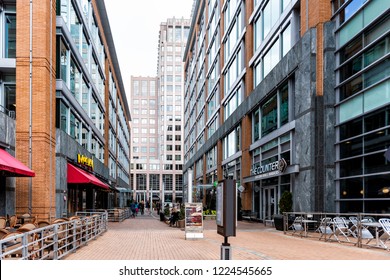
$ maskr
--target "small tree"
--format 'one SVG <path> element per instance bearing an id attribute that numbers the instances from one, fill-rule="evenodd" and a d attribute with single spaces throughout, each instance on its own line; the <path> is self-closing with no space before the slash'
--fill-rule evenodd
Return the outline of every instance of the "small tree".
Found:
<path id="1" fill-rule="evenodd" d="M 279 201 L 279 207 L 280 211 L 283 215 L 284 212 L 291 212 L 292 210 L 292 193 L 288 191 L 284 191 Z"/>
<path id="2" fill-rule="evenodd" d="M 181 203 L 179 215 L 179 220 L 184 220 L 185 218 L 185 211 L 184 202 L 182 205 Z"/>

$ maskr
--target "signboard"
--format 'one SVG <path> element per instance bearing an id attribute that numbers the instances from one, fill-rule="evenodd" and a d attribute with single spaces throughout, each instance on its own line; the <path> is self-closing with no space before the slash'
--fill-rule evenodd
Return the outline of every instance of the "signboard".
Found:
<path id="1" fill-rule="evenodd" d="M 225 237 L 232 236 L 236 236 L 236 184 L 235 180 L 226 179 L 220 183 L 217 188 L 217 233 Z"/>
<path id="2" fill-rule="evenodd" d="M 223 204 L 223 183 L 221 183 L 217 186 L 216 201 L 216 208 L 217 212 L 216 217 L 216 222 L 218 226 L 223 226 L 223 208 L 222 210 Z"/>
<path id="3" fill-rule="evenodd" d="M 78 163 L 87 167 L 91 170 L 95 169 L 94 168 L 94 166 L 93 159 L 81 154 L 77 154 L 77 163 Z"/>
<path id="4" fill-rule="evenodd" d="M 203 238 L 203 204 L 201 203 L 186 203 L 185 206 L 185 231 L 186 239 L 192 239 Z"/>
<path id="5" fill-rule="evenodd" d="M 282 173 L 286 170 L 287 166 L 287 162 L 283 158 L 278 161 L 277 161 L 263 165 L 258 166 L 258 164 L 253 165 L 252 169 L 250 171 L 251 175 L 260 175 L 260 177 L 264 177 L 277 174 Z"/>

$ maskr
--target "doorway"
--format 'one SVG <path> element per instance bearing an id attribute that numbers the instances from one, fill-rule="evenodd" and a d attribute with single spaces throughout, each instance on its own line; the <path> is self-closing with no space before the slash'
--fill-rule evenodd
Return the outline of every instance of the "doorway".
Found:
<path id="1" fill-rule="evenodd" d="M 277 213 L 277 203 L 276 203 L 277 187 L 275 186 L 272 187 L 269 187 L 263 188 L 263 200 L 262 215 L 264 220 L 270 220 L 274 217 L 272 216 Z"/>

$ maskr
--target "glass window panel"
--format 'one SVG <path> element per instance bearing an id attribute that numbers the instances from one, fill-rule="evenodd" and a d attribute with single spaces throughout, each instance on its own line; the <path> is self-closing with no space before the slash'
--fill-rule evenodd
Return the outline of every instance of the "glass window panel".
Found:
<path id="1" fill-rule="evenodd" d="M 275 94 L 274 96 L 269 99 L 263 106 L 262 104 L 262 118 L 261 122 L 262 124 L 261 126 L 262 136 L 264 136 L 274 130 L 277 129 L 277 99 Z"/>
<path id="2" fill-rule="evenodd" d="M 5 32 L 4 36 L 5 36 L 4 40 L 5 46 L 5 50 L 4 52 L 5 58 L 16 58 L 16 15 L 14 14 L 6 14 L 5 17 L 5 25 L 4 32 Z"/>
<path id="3" fill-rule="evenodd" d="M 360 117 L 359 119 L 353 120 L 344 124 L 340 126 L 340 140 L 346 139 L 362 134 L 362 120 Z"/>
<path id="4" fill-rule="evenodd" d="M 350 179 L 344 179 L 340 180 L 340 199 L 361 198 L 363 197 L 363 179 L 361 178 L 354 178 Z"/>
<path id="5" fill-rule="evenodd" d="M 288 98 L 288 84 L 286 84 L 281 88 L 280 99 L 280 125 L 283 125 L 287 123 L 289 119 L 289 115 Z"/>
<path id="6" fill-rule="evenodd" d="M 383 155 L 383 151 L 379 153 L 365 156 L 364 160 L 365 168 L 365 172 L 366 174 L 373 173 L 388 172 L 389 168 L 389 163 Z"/>
<path id="7" fill-rule="evenodd" d="M 340 110 L 339 114 L 340 118 L 340 122 L 343 122 L 355 117 L 363 113 L 363 99 L 362 95 L 353 98 L 340 105 Z"/>
<path id="8" fill-rule="evenodd" d="M 362 13 L 359 13 L 353 18 L 341 29 L 339 34 L 340 36 L 340 46 L 344 45 L 347 42 L 353 37 L 360 32 L 363 28 L 363 18 Z"/>
<path id="9" fill-rule="evenodd" d="M 349 140 L 340 144 L 340 159 L 356 156 L 362 154 L 363 148 L 362 138 L 361 137 L 350 140 Z"/>
<path id="10" fill-rule="evenodd" d="M 369 111 L 376 108 L 381 106 L 386 103 L 390 103 L 390 80 L 387 81 L 378 85 L 364 93 L 364 111 Z"/>
<path id="11" fill-rule="evenodd" d="M 340 172 L 340 177 L 348 177 L 352 176 L 361 175 L 363 174 L 363 160 L 360 156 L 359 158 L 355 158 L 348 160 L 341 161 L 339 164 Z"/>
<path id="12" fill-rule="evenodd" d="M 371 134 L 367 135 L 364 136 L 364 152 L 367 153 L 371 153 L 377 151 L 383 150 L 386 147 L 390 147 L 390 130 L 388 129 L 384 129 Z"/>

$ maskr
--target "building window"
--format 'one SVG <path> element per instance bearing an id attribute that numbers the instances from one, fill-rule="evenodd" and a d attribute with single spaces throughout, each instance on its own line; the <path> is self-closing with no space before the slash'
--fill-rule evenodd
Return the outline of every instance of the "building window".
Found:
<path id="1" fill-rule="evenodd" d="M 288 82 L 286 82 L 272 95 L 256 110 L 252 113 L 252 121 L 253 141 L 255 141 L 277 129 L 283 125 L 289 122 L 289 91 Z"/>
<path id="2" fill-rule="evenodd" d="M 16 58 L 16 15 L 14 14 L 6 13 L 5 16 L 4 38 L 4 57 L 7 58 Z"/>
<path id="3" fill-rule="evenodd" d="M 139 190 L 146 190 L 146 174 L 136 174 L 136 189 Z"/>

